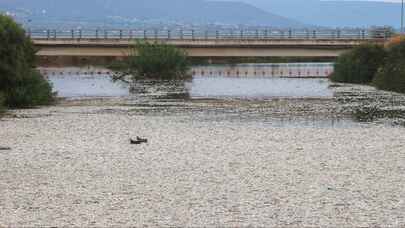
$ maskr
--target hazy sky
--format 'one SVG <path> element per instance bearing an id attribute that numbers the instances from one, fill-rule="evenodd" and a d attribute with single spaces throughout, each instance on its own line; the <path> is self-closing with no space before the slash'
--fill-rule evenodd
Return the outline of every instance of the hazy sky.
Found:
<path id="1" fill-rule="evenodd" d="M 356 0 L 359 1 L 376 1 L 391 2 L 401 2 L 401 0 Z M 348 0 L 339 0 L 342 1 L 350 1 Z M 324 1 L 328 1 L 326 0 L 321 0 Z M 354 0 L 349 0 L 352 1 Z"/>
<path id="2" fill-rule="evenodd" d="M 382 2 L 388 2 L 401 3 L 401 0 L 320 0 L 323 1 L 370 1 L 379 2 L 377 1 Z M 253 0 L 219 0 L 222 1 L 237 1 L 250 2 Z M 305 0 L 301 0 L 304 2 L 305 2 Z"/>
<path id="3" fill-rule="evenodd" d="M 401 0 L 320 0 L 323 1 L 374 1 L 389 2 L 399 2 L 400 4 Z M 239 0 L 226 0 L 229 1 L 241 1 Z M 248 2 L 251 0 L 245 0 L 244 1 Z M 306 0 L 302 0 L 304 1 Z"/>
<path id="4" fill-rule="evenodd" d="M 392 2 L 401 2 L 401 0 L 381 0 L 379 1 Z M 375 0 L 373 1 L 377 1 L 379 0 Z"/>

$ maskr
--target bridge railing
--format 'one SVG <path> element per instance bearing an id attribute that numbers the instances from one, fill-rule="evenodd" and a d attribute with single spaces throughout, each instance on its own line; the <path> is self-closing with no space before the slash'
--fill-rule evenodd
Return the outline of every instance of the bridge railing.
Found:
<path id="1" fill-rule="evenodd" d="M 27 35 L 35 39 L 126 39 L 124 40 L 137 39 L 168 40 L 175 39 L 202 40 L 211 40 L 230 39 L 245 40 L 254 39 L 258 40 L 273 39 L 386 39 L 392 35 L 389 30 L 347 29 L 324 29 L 320 30 L 306 29 L 289 29 L 283 30 L 279 29 L 259 30 L 180 30 L 65 30 L 37 29 L 35 30 L 27 29 Z"/>

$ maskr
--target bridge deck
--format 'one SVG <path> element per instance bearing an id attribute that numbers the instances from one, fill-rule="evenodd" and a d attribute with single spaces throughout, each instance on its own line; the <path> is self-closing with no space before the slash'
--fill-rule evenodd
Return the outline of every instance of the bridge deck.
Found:
<path id="1" fill-rule="evenodd" d="M 377 39 L 214 39 L 210 40 L 200 39 L 147 39 L 151 42 L 159 42 L 174 45 L 181 47 L 267 47 L 271 46 L 282 47 L 286 46 L 289 47 L 306 47 L 310 46 L 317 47 L 327 47 L 334 48 L 351 47 L 365 43 L 383 43 L 385 40 Z M 136 40 L 126 39 L 97 39 L 93 38 L 77 39 L 62 38 L 54 39 L 42 39 L 34 38 L 33 40 L 36 46 L 80 46 L 115 47 L 128 47 L 135 44 Z"/>
<path id="2" fill-rule="evenodd" d="M 363 43 L 383 43 L 389 36 L 386 30 L 348 29 L 344 30 L 334 29 L 312 30 L 308 29 L 294 30 L 212 30 L 207 31 L 181 30 L 99 30 L 95 30 L 29 30 L 28 34 L 34 40 L 34 44 L 40 49 L 37 55 L 45 57 L 124 57 L 128 55 L 130 46 L 135 44 L 135 40 L 148 40 L 154 42 L 160 42 L 177 46 L 186 50 L 189 56 L 194 57 L 336 57 L 343 52 Z"/>
<path id="3" fill-rule="evenodd" d="M 167 40 L 161 39 L 156 41 L 178 46 L 177 47 L 184 48 L 191 57 L 335 57 L 343 52 L 363 43 L 380 43 L 384 41 L 379 39 L 302 39 L 218 39 L 211 40 L 199 39 L 173 39 Z M 122 57 L 128 55 L 130 46 L 135 44 L 135 41 L 127 39 L 68 39 L 34 39 L 34 44 L 40 49 L 38 56 L 85 56 L 90 57 L 94 56 L 115 57 Z"/>

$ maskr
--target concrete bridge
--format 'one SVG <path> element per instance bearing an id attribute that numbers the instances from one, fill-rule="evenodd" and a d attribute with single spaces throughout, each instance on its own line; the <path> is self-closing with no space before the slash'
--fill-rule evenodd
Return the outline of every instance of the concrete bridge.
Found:
<path id="1" fill-rule="evenodd" d="M 77 30 L 63 31 L 49 30 L 33 31 L 29 30 L 29 34 L 39 49 L 38 56 L 45 58 L 78 57 L 93 57 L 122 58 L 128 55 L 130 46 L 135 44 L 135 39 L 139 39 L 170 44 L 185 49 L 190 57 L 204 57 L 211 58 L 220 57 L 224 58 L 229 57 L 326 57 L 333 58 L 354 47 L 366 43 L 384 43 L 389 36 L 386 31 L 354 30 L 271 30 L 237 31 L 190 31 L 141 31 L 127 30 L 101 31 L 97 30 L 87 31 Z"/>

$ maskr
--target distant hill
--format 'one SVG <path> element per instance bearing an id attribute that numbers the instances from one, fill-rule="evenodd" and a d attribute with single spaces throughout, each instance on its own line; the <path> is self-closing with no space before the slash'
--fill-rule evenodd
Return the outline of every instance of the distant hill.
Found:
<path id="1" fill-rule="evenodd" d="M 302 24 L 294 20 L 279 16 L 245 3 L 239 2 L 228 2 L 197 0 L 0 0 L 0 9 L 3 11 L 22 12 L 34 18 L 38 18 L 44 20 L 82 20 L 101 21 L 113 17 L 121 17 L 127 19 L 150 20 L 173 21 L 188 23 L 216 23 L 231 24 L 256 25 L 280 27 L 300 27 Z"/>
<path id="2" fill-rule="evenodd" d="M 241 0 L 241 1 L 250 3 L 257 7 L 273 13 L 297 20 L 304 23 L 322 26 L 341 27 L 368 27 L 374 25 L 387 25 L 399 28 L 400 26 L 400 18 L 401 8 L 399 3 L 395 3 L 371 1 L 348 1 L 302 0 Z"/>

